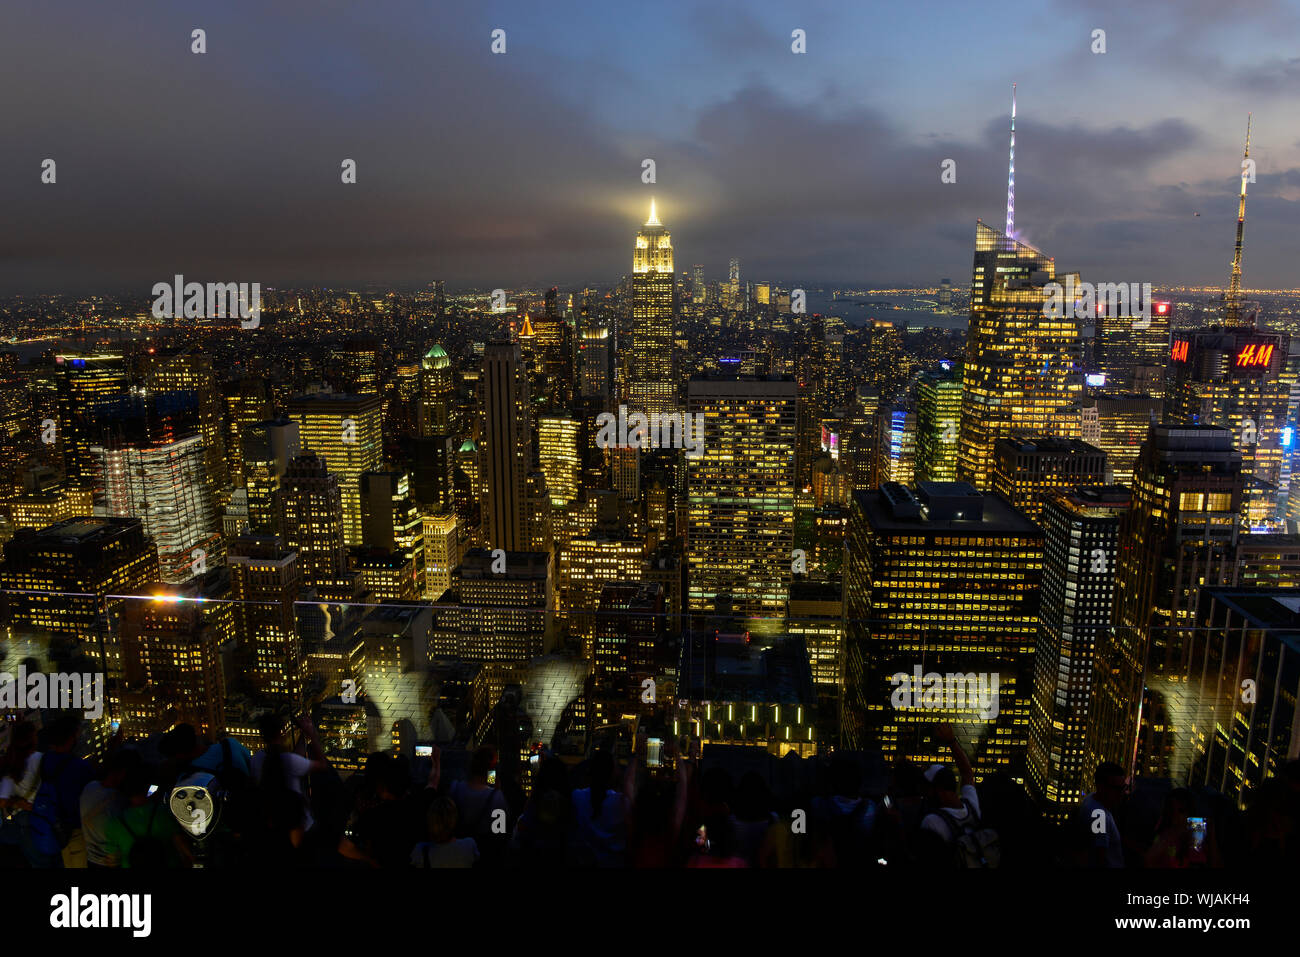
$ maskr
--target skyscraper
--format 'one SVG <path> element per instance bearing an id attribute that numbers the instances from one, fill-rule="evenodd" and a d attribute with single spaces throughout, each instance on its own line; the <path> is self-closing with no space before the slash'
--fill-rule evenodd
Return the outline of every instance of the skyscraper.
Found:
<path id="1" fill-rule="evenodd" d="M 342 501 L 344 534 L 348 545 L 361 545 L 361 523 L 359 493 L 360 476 L 363 472 L 379 470 L 383 459 L 381 400 L 377 393 L 360 395 L 322 393 L 298 396 L 288 403 L 288 416 L 300 423 L 301 448 L 321 456 L 330 472 L 338 476 Z"/>
<path id="2" fill-rule="evenodd" d="M 784 617 L 792 573 L 794 532 L 796 383 L 788 376 L 726 378 L 705 376 L 692 378 L 688 388 L 688 415 L 703 417 L 703 451 L 698 457 L 687 455 L 687 523 L 688 599 L 690 612 Z"/>
<path id="3" fill-rule="evenodd" d="M 574 331 L 569 321 L 559 314 L 557 302 L 557 289 L 553 286 L 547 293 L 545 310 L 542 316 L 536 317 L 532 324 L 535 334 L 537 383 L 536 396 L 548 411 L 568 410 L 576 397 Z"/>
<path id="4" fill-rule="evenodd" d="M 977 226 L 976 247 L 964 368 L 957 472 L 958 478 L 985 490 L 991 487 L 994 443 L 1016 432 L 1037 435 L 1055 434 L 1055 417 L 1083 393 L 1079 320 L 1070 315 L 1044 316 L 1045 286 L 1056 280 L 1055 262 L 1035 248 L 979 222 Z"/>
<path id="5" fill-rule="evenodd" d="M 597 592 L 592 659 L 591 725 L 610 724 L 626 713 L 653 711 L 664 666 L 661 655 L 667 623 L 664 611 L 664 594 L 660 584 L 641 581 L 605 582 Z M 644 692 L 647 679 L 656 684 L 656 695 L 647 700 Z"/>
<path id="6" fill-rule="evenodd" d="M 253 535 L 234 539 L 229 544 L 228 559 L 231 575 L 231 596 L 235 601 L 237 652 L 242 674 L 252 691 L 260 697 L 301 708 L 306 677 L 306 659 L 296 625 L 294 610 L 302 582 L 297 553 L 285 547 L 281 540 L 271 535 Z"/>
<path id="7" fill-rule="evenodd" d="M 551 554 L 536 552 L 506 552 L 503 567 L 488 550 L 472 549 L 464 557 L 453 577 L 453 593 L 459 603 L 436 606 L 434 632 L 431 636 L 432 654 L 465 657 L 488 662 L 521 662 L 548 652 L 554 637 L 552 624 L 553 560 Z"/>
<path id="8" fill-rule="evenodd" d="M 1121 522 L 1115 628 L 1098 652 L 1100 676 L 1094 722 L 1098 741 L 1098 758 L 1131 766 L 1136 748 L 1139 773 L 1169 773 L 1173 725 L 1180 721 L 1180 680 L 1187 653 L 1186 641 L 1196 617 L 1201 588 L 1231 582 L 1233 558 L 1239 533 L 1243 482 L 1240 453 L 1234 449 L 1232 433 L 1212 426 L 1160 426 L 1153 426 L 1134 468 L 1132 507 Z"/>
<path id="9" fill-rule="evenodd" d="M 910 484 L 914 481 L 917 433 L 917 416 L 915 411 L 901 406 L 883 410 L 878 418 L 879 430 L 876 441 L 872 484 L 878 486 L 890 482 Z"/>
<path id="10" fill-rule="evenodd" d="M 635 412 L 671 412 L 676 404 L 677 385 L 674 372 L 675 273 L 670 235 L 657 218 L 652 200 L 649 219 L 637 234 L 632 273 L 632 345 L 628 371 L 628 403 Z"/>
<path id="11" fill-rule="evenodd" d="M 379 394 L 379 373 L 378 368 L 380 345 L 375 337 L 367 335 L 352 338 L 335 348 L 333 356 L 335 367 L 334 379 L 340 391 L 353 396 Z"/>
<path id="12" fill-rule="evenodd" d="M 267 420 L 273 414 L 268 395 L 267 383 L 263 379 L 245 378 L 229 384 L 224 390 L 223 397 L 225 412 L 225 446 L 227 458 L 227 467 L 230 479 L 237 487 L 245 487 L 243 447 L 243 436 L 246 429 L 257 423 Z"/>
<path id="13" fill-rule="evenodd" d="M 298 422 L 285 418 L 254 423 L 244 429 L 241 442 L 244 479 L 247 498 L 250 529 L 255 532 L 279 532 L 281 519 L 280 492 L 282 480 L 290 461 L 301 453 L 300 426 Z"/>
<path id="14" fill-rule="evenodd" d="M 370 568 L 376 577 L 386 579 L 382 589 L 388 598 L 406 594 L 413 598 L 422 594 L 425 586 L 424 569 L 423 519 L 419 507 L 411 496 L 409 475 L 401 472 L 367 472 L 361 476 L 362 543 L 368 559 L 363 565 Z M 384 570 L 392 570 L 387 576 L 379 573 Z"/>
<path id="15" fill-rule="evenodd" d="M 1016 90 L 1013 83 L 1006 227 L 1002 233 L 978 220 L 964 367 L 957 478 L 982 490 L 990 488 L 993 466 L 993 446 L 997 439 L 1019 432 L 1035 435 L 1059 434 L 1064 420 L 1078 421 L 1065 409 L 1083 393 L 1081 330 L 1072 302 L 1057 315 L 1046 315 L 1047 292 L 1044 287 L 1056 280 L 1055 260 L 1016 238 L 1014 214 Z"/>
<path id="16" fill-rule="evenodd" d="M 1081 399 L 1082 428 L 1081 435 L 1083 441 L 1104 451 L 1112 483 L 1122 485 L 1131 485 L 1134 464 L 1153 423 L 1160 422 L 1164 402 L 1161 398 L 1139 393 L 1098 392 Z"/>
<path id="17" fill-rule="evenodd" d="M 962 380 L 960 367 L 922 373 L 918 382 L 915 478 L 921 481 L 954 481 L 956 477 L 958 423 L 960 419 Z"/>
<path id="18" fill-rule="evenodd" d="M 159 568 L 157 550 L 138 519 L 79 516 L 38 531 L 21 529 L 4 547 L 5 562 L 0 572 L 0 584 L 9 594 L 9 628 L 14 634 L 35 633 L 74 639 L 77 649 L 104 663 L 103 668 L 111 677 L 122 674 L 119 637 L 104 626 L 120 615 L 125 596 L 145 594 L 145 587 L 158 581 Z"/>
<path id="19" fill-rule="evenodd" d="M 1076 808 L 1092 779 L 1095 764 L 1090 764 L 1087 737 L 1095 669 L 1095 650 L 1111 627 L 1120 518 L 1129 506 L 1129 492 L 1120 486 L 1061 489 L 1047 495 L 1040 522 L 1046 533 L 1038 642 L 1035 654 L 1028 760 L 1029 780 L 1049 819 L 1061 822 Z"/>
<path id="20" fill-rule="evenodd" d="M 191 393 L 195 396 L 198 429 L 204 444 L 205 469 L 214 497 L 219 501 L 226 501 L 226 488 L 230 483 L 223 425 L 223 401 L 217 390 L 211 359 L 196 348 L 192 346 L 174 351 L 165 351 L 151 355 L 145 379 L 145 388 L 152 392 L 169 393 Z"/>
<path id="21" fill-rule="evenodd" d="M 127 390 L 128 380 L 125 363 L 120 354 L 97 353 L 86 355 L 61 355 L 56 358 L 57 405 L 59 416 L 57 440 L 63 455 L 65 472 L 69 478 L 84 487 L 94 487 L 96 459 L 90 448 L 100 441 L 100 425 L 114 414 Z"/>
<path id="22" fill-rule="evenodd" d="M 434 344 L 420 361 L 419 435 L 426 437 L 450 432 L 450 420 L 454 386 L 450 359 L 442 346 Z"/>
<path id="23" fill-rule="evenodd" d="M 537 436 L 539 461 L 553 505 L 562 506 L 578 497 L 582 464 L 581 433 L 581 421 L 569 414 L 554 413 L 540 415 L 537 420 Z"/>
<path id="24" fill-rule="evenodd" d="M 848 628 L 843 743 L 848 748 L 880 747 L 888 760 L 905 756 L 922 763 L 941 759 L 942 747 L 931 735 L 934 722 L 952 721 L 979 776 L 1001 770 L 1020 778 L 1024 774 L 1043 560 L 1042 531 L 996 495 L 982 495 L 967 483 L 920 483 L 916 494 L 893 482 L 875 491 L 855 491 L 850 522 L 845 590 Z M 930 699 L 914 676 L 941 675 L 938 697 Z"/>
<path id="25" fill-rule="evenodd" d="M 528 474 L 533 464 L 533 436 L 528 386 L 519 345 L 511 342 L 489 342 L 485 349 L 481 401 L 484 424 L 479 450 L 481 463 L 482 505 L 484 536 L 489 550 L 528 551 L 527 517 L 524 513 Z"/>
<path id="26" fill-rule="evenodd" d="M 291 460 L 284 475 L 282 487 L 285 545 L 297 554 L 303 587 L 315 589 L 320 597 L 327 600 L 350 601 L 356 597 L 356 578 L 348 572 L 348 558 L 340 481 L 336 474 L 328 470 L 324 460 L 315 454 L 308 453 Z"/>
<path id="27" fill-rule="evenodd" d="M 423 515 L 423 525 L 425 581 L 423 596 L 426 600 L 437 601 L 452 586 L 453 572 L 461 564 L 458 518 L 453 510 L 447 510 Z"/>
<path id="28" fill-rule="evenodd" d="M 221 564 L 224 549 L 221 528 L 207 470 L 208 462 L 203 437 L 192 435 L 171 442 L 132 444 L 114 448 L 91 447 L 90 452 L 97 460 L 101 494 L 97 496 L 96 515 L 140 518 L 146 534 L 157 544 L 163 582 L 180 583 Z"/>
<path id="29" fill-rule="evenodd" d="M 1247 493 L 1263 495 L 1271 504 L 1259 525 L 1278 530 L 1284 517 L 1281 493 L 1284 459 L 1287 450 L 1291 385 L 1284 374 L 1290 343 L 1289 335 L 1254 328 L 1244 323 L 1229 329 L 1211 328 L 1188 333 L 1180 332 L 1173 337 L 1166 411 L 1168 420 L 1187 426 L 1218 426 L 1231 431 L 1242 459 L 1242 471 L 1247 480 Z"/>
<path id="30" fill-rule="evenodd" d="M 584 655 L 591 656 L 594 620 L 592 616 L 603 586 L 607 583 L 639 579 L 645 558 L 645 539 L 633 536 L 611 524 L 604 527 L 599 526 L 588 534 L 572 538 L 559 552 L 557 566 L 559 611 L 570 621 L 570 633 L 581 641 Z"/>
<path id="31" fill-rule="evenodd" d="M 1293 589 L 1239 589 L 1217 588 L 1206 590 L 1200 629 L 1193 633 L 1183 677 L 1189 702 L 1186 727 L 1178 729 L 1190 754 L 1188 776 L 1175 778 L 1176 785 L 1205 786 L 1225 795 L 1239 808 L 1248 807 L 1264 779 L 1278 776 L 1282 768 L 1295 757 L 1300 726 L 1296 703 L 1300 696 L 1300 607 Z"/>
<path id="32" fill-rule="evenodd" d="M 580 360 L 580 396 L 602 399 L 608 399 L 610 391 L 610 336 L 608 327 L 603 324 L 584 325 L 579 346 Z"/>
<path id="33" fill-rule="evenodd" d="M 123 718 L 140 733 L 163 732 L 182 722 L 191 724 L 200 735 L 215 737 L 224 733 L 227 691 L 222 666 L 219 631 L 210 621 L 211 607 L 181 599 L 179 595 L 164 593 L 153 599 L 134 599 L 124 603 L 122 627 L 122 651 L 124 674 L 122 692 Z"/>
<path id="34" fill-rule="evenodd" d="M 1128 391 L 1156 396 L 1163 395 L 1165 370 L 1167 366 L 1171 323 L 1173 316 L 1172 302 L 1154 301 L 1149 304 L 1130 302 L 1128 310 L 1108 311 L 1102 303 L 1097 304 L 1098 314 L 1095 327 L 1094 362 L 1096 370 L 1105 376 L 1105 388 L 1116 391 Z"/>

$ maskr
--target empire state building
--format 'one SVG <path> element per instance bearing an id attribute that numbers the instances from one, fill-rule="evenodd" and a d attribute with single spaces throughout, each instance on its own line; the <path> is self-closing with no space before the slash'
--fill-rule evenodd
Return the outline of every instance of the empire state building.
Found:
<path id="1" fill-rule="evenodd" d="M 632 273 L 632 341 L 630 362 L 627 370 L 628 402 L 632 410 L 648 412 L 669 412 L 676 406 L 676 386 L 673 357 L 673 324 L 675 309 L 675 278 L 672 246 L 669 233 L 658 220 L 652 199 L 649 219 L 637 234 Z"/>

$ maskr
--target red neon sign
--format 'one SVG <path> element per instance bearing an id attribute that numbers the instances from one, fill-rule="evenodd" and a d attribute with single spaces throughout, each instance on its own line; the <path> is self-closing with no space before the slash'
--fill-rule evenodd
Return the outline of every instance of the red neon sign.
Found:
<path id="1" fill-rule="evenodd" d="M 1175 340 L 1172 349 L 1172 360 L 1178 362 L 1186 362 L 1188 357 L 1189 349 L 1189 341 L 1183 340 Z"/>
<path id="2" fill-rule="evenodd" d="M 1235 365 L 1239 367 L 1267 367 L 1270 363 L 1274 348 L 1272 344 L 1267 345 L 1251 343 L 1246 345 L 1237 355 Z"/>

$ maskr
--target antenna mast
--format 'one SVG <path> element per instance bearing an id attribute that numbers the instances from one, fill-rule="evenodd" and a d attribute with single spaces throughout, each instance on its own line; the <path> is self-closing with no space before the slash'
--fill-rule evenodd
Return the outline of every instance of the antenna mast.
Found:
<path id="1" fill-rule="evenodd" d="M 1241 264 L 1243 249 L 1243 239 L 1249 164 L 1249 154 L 1251 123 L 1252 114 L 1248 113 L 1248 120 L 1242 169 L 1235 249 L 1229 290 L 1226 305 L 1226 324 L 1232 326 L 1238 325 L 1240 317 L 1241 289 Z"/>
<path id="2" fill-rule="evenodd" d="M 1006 235 L 1010 238 L 1014 229 L 1014 167 L 1016 100 L 1016 83 L 1013 82 L 1012 91 L 1012 99 L 1009 170 L 1008 181 L 1007 208 Z"/>

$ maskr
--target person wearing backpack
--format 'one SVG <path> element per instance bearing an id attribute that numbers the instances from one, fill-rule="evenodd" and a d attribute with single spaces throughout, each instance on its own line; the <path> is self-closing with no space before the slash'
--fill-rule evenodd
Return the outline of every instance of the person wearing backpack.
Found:
<path id="1" fill-rule="evenodd" d="M 73 755 L 82 718 L 78 714 L 66 713 L 56 718 L 47 728 L 47 748 L 41 763 L 41 785 L 38 791 L 32 821 L 38 842 L 49 851 L 58 846 L 64 868 L 86 868 L 86 845 L 80 818 L 80 795 L 94 777 L 94 767 L 90 762 Z"/>
<path id="2" fill-rule="evenodd" d="M 876 829 L 877 803 L 862 794 L 863 776 L 861 765 L 853 756 L 843 753 L 832 755 L 827 771 L 830 795 L 813 801 L 814 817 L 821 836 L 819 843 L 819 857 L 826 866 L 848 869 L 876 866 L 879 856 Z"/>
<path id="3" fill-rule="evenodd" d="M 135 765 L 128 773 L 121 787 L 127 803 L 126 809 L 105 826 L 105 853 L 108 866 L 135 869 L 157 869 L 189 866 L 193 859 L 189 848 L 161 793 L 156 797 L 149 797 L 149 771 L 144 765 Z"/>
<path id="4" fill-rule="evenodd" d="M 952 724 L 944 722 L 936 728 L 936 738 L 950 747 L 961 778 L 960 790 L 952 769 L 943 765 L 934 765 L 925 773 L 934 790 L 935 810 L 921 820 L 921 830 L 942 840 L 959 868 L 995 868 L 1000 862 L 997 833 L 981 824 L 979 797 L 974 784 L 974 774 L 967 756 L 956 739 Z"/>

